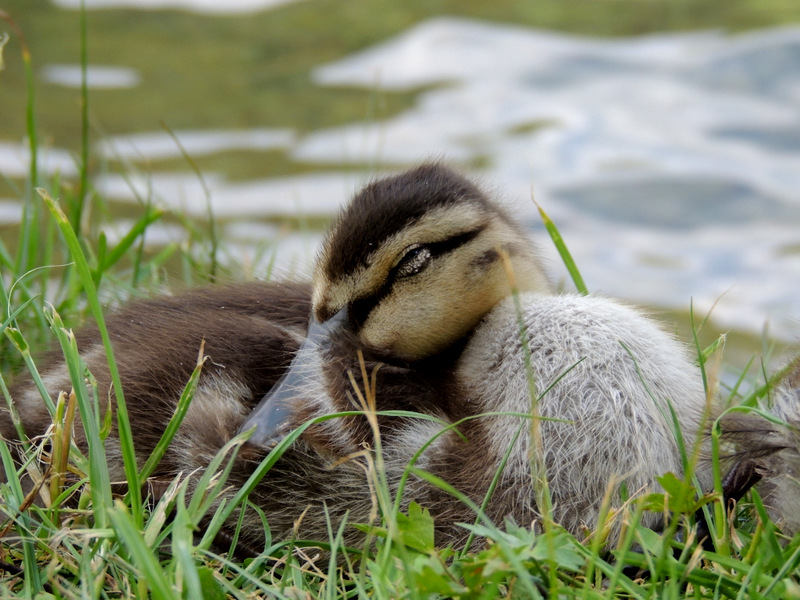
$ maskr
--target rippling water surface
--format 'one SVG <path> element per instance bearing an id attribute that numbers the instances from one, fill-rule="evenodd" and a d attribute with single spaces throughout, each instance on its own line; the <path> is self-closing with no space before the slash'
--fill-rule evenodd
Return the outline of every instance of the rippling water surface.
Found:
<path id="1" fill-rule="evenodd" d="M 522 199 L 520 210 L 533 226 L 537 219 L 532 203 L 524 201 L 532 192 L 558 223 L 592 289 L 658 306 L 687 306 L 691 297 L 702 311 L 723 295 L 713 314 L 723 324 L 757 330 L 769 319 L 773 333 L 790 338 L 800 331 L 800 51 L 800 29 L 789 28 L 729 37 L 715 32 L 600 41 L 456 20 L 436 20 L 419 26 L 399 38 L 347 60 L 320 68 L 315 75 L 321 85 L 373 85 L 377 81 L 390 88 L 442 84 L 421 96 L 417 107 L 388 122 L 320 132 L 301 141 L 294 154 L 306 160 L 362 161 L 377 153 L 385 160 L 403 162 L 438 155 L 487 160 L 489 179 L 503 187 L 508 197 Z"/>
<path id="2" fill-rule="evenodd" d="M 201 154 L 239 148 L 258 148 L 281 152 L 292 161 L 321 165 L 318 172 L 286 178 L 232 182 L 211 173 L 206 178 L 214 211 L 228 220 L 227 233 L 236 245 L 276 235 L 269 225 L 257 226 L 256 218 L 287 213 L 333 214 L 354 189 L 375 173 L 360 172 L 364 164 L 404 165 L 435 157 L 464 166 L 516 207 L 517 213 L 542 237 L 541 249 L 558 277 L 564 272 L 541 227 L 530 192 L 558 224 L 591 290 L 659 307 L 687 309 L 691 298 L 701 313 L 718 301 L 713 314 L 719 325 L 758 331 L 768 322 L 771 334 L 789 341 L 800 336 L 800 28 L 783 28 L 732 36 L 716 32 L 657 35 L 630 39 L 597 40 L 473 21 L 442 18 L 422 23 L 396 38 L 332 64 L 320 65 L 312 74 L 318 86 L 350 86 L 396 90 L 421 90 L 414 107 L 386 121 L 362 123 L 300 135 L 290 130 L 176 131 L 188 152 Z M 102 176 L 97 189 L 115 200 L 135 202 L 136 194 L 151 189 L 168 206 L 200 215 L 206 210 L 205 193 L 195 176 L 158 173 L 143 177 Z M 107 139 L 100 151 L 119 156 L 162 158 L 181 154 L 168 134 L 156 133 Z M 285 250 L 307 268 L 320 235 L 286 237 Z M 0 159 L 25 165 L 21 150 L 0 145 Z"/>

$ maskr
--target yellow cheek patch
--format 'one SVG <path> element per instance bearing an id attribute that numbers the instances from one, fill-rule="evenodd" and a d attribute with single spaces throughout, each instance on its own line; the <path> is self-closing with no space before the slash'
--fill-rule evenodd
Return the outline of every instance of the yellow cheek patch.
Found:
<path id="1" fill-rule="evenodd" d="M 372 295 L 385 283 L 390 267 L 385 262 L 365 268 L 360 268 L 356 271 L 336 281 L 331 281 L 325 278 L 321 270 L 317 271 L 313 287 L 312 300 L 312 305 L 317 313 L 321 312 L 333 314 L 346 305 L 358 299 Z"/>
<path id="2" fill-rule="evenodd" d="M 465 203 L 441 207 L 432 210 L 413 223 L 409 224 L 384 240 L 367 258 L 367 266 L 361 266 L 334 281 L 328 278 L 331 269 L 326 268 L 331 257 L 325 248 L 318 260 L 318 266 L 315 273 L 312 300 L 315 312 L 321 319 L 329 316 L 351 302 L 373 296 L 386 286 L 392 271 L 403 258 L 410 247 L 439 243 L 487 227 L 487 218 L 485 207 Z M 394 321 L 386 323 L 387 332 L 392 326 L 407 330 L 406 323 L 401 322 L 408 307 L 403 306 L 403 310 L 393 312 Z M 431 292 L 435 295 L 437 282 L 430 282 Z M 391 299 L 387 297 L 381 301 L 394 304 L 398 298 Z M 336 236 L 335 230 L 331 235 Z M 403 294 L 401 289 L 397 293 Z"/>

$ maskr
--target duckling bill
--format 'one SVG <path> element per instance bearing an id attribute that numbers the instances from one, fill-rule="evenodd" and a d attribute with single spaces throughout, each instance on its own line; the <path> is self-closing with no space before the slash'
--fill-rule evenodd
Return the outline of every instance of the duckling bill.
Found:
<path id="1" fill-rule="evenodd" d="M 405 477 L 409 461 L 450 483 L 479 506 L 496 483 L 485 514 L 496 523 L 510 518 L 525 526 L 542 519 L 541 497 L 545 479 L 551 492 L 554 519 L 578 536 L 597 526 L 601 503 L 608 493 L 618 507 L 620 487 L 634 493 L 657 488 L 656 478 L 668 471 L 683 475 L 685 448 L 690 450 L 703 426 L 706 400 L 700 376 L 685 348 L 639 311 L 607 298 L 554 293 L 535 247 L 520 225 L 475 184 L 440 164 L 427 164 L 369 184 L 342 210 L 322 245 L 310 284 L 257 283 L 193 291 L 131 304 L 107 319 L 131 420 L 138 461 L 144 463 L 171 417 L 204 338 L 209 359 L 185 419 L 153 478 L 163 481 L 207 467 L 219 450 L 240 431 L 254 431 L 233 465 L 229 482 L 241 487 L 272 445 L 290 430 L 313 418 L 353 410 L 353 379 L 359 384 L 359 353 L 369 374 L 375 373 L 377 409 L 413 411 L 434 419 L 380 416 L 379 428 L 387 481 L 394 494 L 405 480 L 403 507 L 413 500 L 432 511 L 438 544 L 464 544 L 468 532 L 458 524 L 473 522 L 476 515 L 457 499 L 423 479 Z M 343 522 L 367 523 L 372 513 L 369 476 L 363 453 L 376 445 L 373 430 L 362 416 L 348 416 L 320 422 L 306 429 L 252 492 L 249 500 L 266 514 L 274 539 L 324 539 Z M 11 392 L 28 436 L 42 435 L 52 419 L 34 386 L 22 381 Z M 110 388 L 110 378 L 97 333 L 89 329 L 77 334 L 82 356 L 103 391 Z M 73 386 L 62 363 L 55 360 L 41 372 L 50 397 Z M 257 548 L 265 540 L 260 518 L 253 510 L 245 511 L 241 539 Z M 115 431 L 106 444 L 112 478 L 124 475 Z M 9 413 L 0 412 L 0 431 L 7 440 L 16 437 Z M 356 547 L 363 536 L 356 527 L 346 527 L 344 543 Z M 542 416 L 535 439 L 531 436 L 531 414 Z M 513 297 L 507 269 L 513 270 L 518 304 Z M 85 438 L 77 425 L 76 442 L 85 451 Z M 659 515 L 648 515 L 647 524 L 658 527 Z M 702 484 L 708 475 L 698 470 Z"/>
<path id="2" fill-rule="evenodd" d="M 319 350 L 320 345 L 330 346 L 332 336 L 336 335 L 348 317 L 346 309 L 342 309 L 324 324 L 319 323 L 312 315 L 309 325 L 306 338 L 289 367 L 278 382 L 262 399 L 242 425 L 239 432 L 252 431 L 247 443 L 268 447 L 274 447 L 291 427 L 292 421 L 292 402 L 298 402 L 302 397 L 296 394 L 302 381 L 309 377 L 308 367 L 311 355 Z"/>

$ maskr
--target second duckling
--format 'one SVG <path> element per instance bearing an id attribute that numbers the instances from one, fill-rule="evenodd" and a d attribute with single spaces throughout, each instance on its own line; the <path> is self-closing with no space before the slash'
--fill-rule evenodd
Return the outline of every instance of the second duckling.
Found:
<path id="1" fill-rule="evenodd" d="M 794 535 L 800 532 L 800 430 L 800 356 L 797 356 L 779 375 L 774 383 L 766 406 L 761 407 L 762 411 L 728 412 L 721 417 L 720 423 L 723 440 L 730 442 L 734 445 L 733 462 L 728 478 L 732 481 L 730 493 L 739 498 L 751 487 L 757 483 L 765 506 L 773 521 L 779 524 L 785 534 Z"/>

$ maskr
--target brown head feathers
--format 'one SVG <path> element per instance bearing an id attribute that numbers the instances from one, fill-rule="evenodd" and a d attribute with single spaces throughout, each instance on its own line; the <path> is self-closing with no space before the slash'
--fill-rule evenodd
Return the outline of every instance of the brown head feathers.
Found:
<path id="1" fill-rule="evenodd" d="M 472 182 L 442 164 L 434 163 L 423 165 L 395 176 L 376 180 L 359 192 L 342 212 L 328 237 L 323 251 L 325 275 L 329 280 L 335 280 L 359 267 L 367 266 L 369 257 L 385 240 L 438 208 L 449 207 L 459 203 L 476 205 L 483 209 L 502 214 L 497 208 Z"/>

